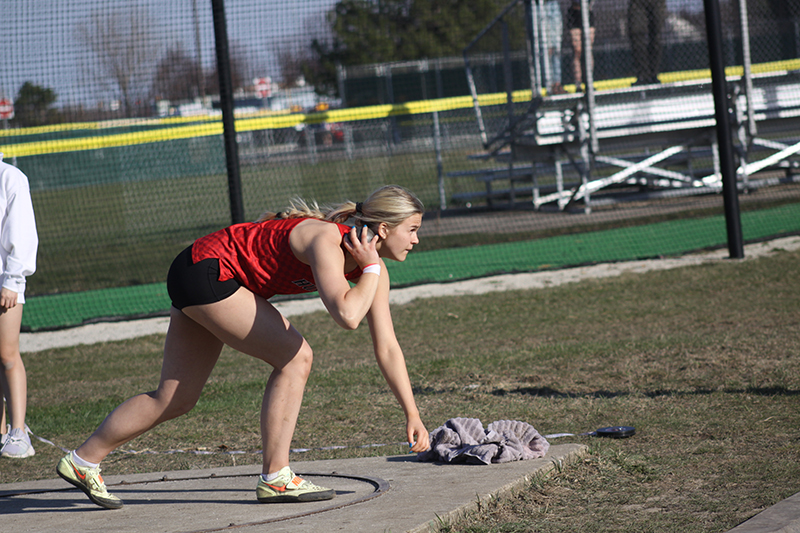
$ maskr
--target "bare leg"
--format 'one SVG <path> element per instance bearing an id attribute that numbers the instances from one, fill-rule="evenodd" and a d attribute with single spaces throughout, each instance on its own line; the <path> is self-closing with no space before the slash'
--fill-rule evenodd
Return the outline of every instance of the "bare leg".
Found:
<path id="1" fill-rule="evenodd" d="M 0 313 L 0 357 L 3 367 L 3 371 L 0 375 L 0 382 L 7 401 L 10 421 L 12 429 L 24 429 L 27 403 L 27 384 L 26 373 L 19 349 L 19 338 L 22 315 L 23 305 L 19 304 Z M 5 431 L 5 415 L 2 420 Z"/>
<path id="2" fill-rule="evenodd" d="M 273 367 L 265 392 L 262 404 L 261 423 L 264 462 L 263 473 L 274 473 L 289 464 L 289 451 L 313 357 L 310 346 L 295 328 L 267 301 L 242 288 L 225 300 L 214 304 L 185 308 L 184 312 L 212 332 L 226 344 L 237 350 L 263 360 Z"/>
<path id="3" fill-rule="evenodd" d="M 583 80 L 582 48 L 583 46 L 583 37 L 581 29 L 573 28 L 570 32 L 571 41 L 573 49 L 573 69 L 575 80 L 576 92 L 580 91 Z M 589 32 L 589 38 L 591 43 L 594 44 L 595 36 L 595 27 L 590 27 Z"/>
<path id="4" fill-rule="evenodd" d="M 5 397 L 7 394 L 6 389 L 4 384 L 5 380 L 3 376 L 0 376 L 0 434 L 5 436 L 7 427 L 6 416 L 6 406 Z M 4 374 L 4 372 L 0 372 L 0 374 Z M 1 361 L 0 365 L 2 365 Z"/>
<path id="5" fill-rule="evenodd" d="M 267 301 L 241 287 L 233 296 L 212 304 L 187 307 L 182 312 L 172 308 L 170 325 L 165 346 L 161 380 L 157 390 L 131 398 L 112 412 L 90 438 L 76 450 L 79 457 L 98 464 L 111 451 L 162 422 L 188 412 L 195 404 L 218 358 L 223 342 L 237 350 L 263 360 L 274 367 L 267 384 L 262 405 L 261 422 L 265 473 L 276 472 L 289 464 L 289 450 L 313 356 L 310 346 L 294 327 Z"/>
<path id="6" fill-rule="evenodd" d="M 75 451 L 82 459 L 98 464 L 113 450 L 159 424 L 189 411 L 195 404 L 220 354 L 222 343 L 210 332 L 173 307 L 165 345 L 161 376 L 157 390 L 135 396 L 119 406 L 108 416 L 97 430 Z"/>
<path id="7" fill-rule="evenodd" d="M 576 91 L 576 92 L 580 91 L 580 86 L 582 82 L 582 67 L 581 63 L 582 45 L 582 30 L 574 28 L 570 30 L 570 35 L 573 52 L 573 69 Z"/>
<path id="8" fill-rule="evenodd" d="M 4 379 L 0 378 L 0 434 L 5 435 L 7 426 L 5 408 L 5 388 L 3 384 Z"/>

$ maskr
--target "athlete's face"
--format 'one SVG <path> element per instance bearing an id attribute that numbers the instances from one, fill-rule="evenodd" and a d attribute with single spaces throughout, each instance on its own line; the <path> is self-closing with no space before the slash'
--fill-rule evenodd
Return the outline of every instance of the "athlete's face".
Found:
<path id="1" fill-rule="evenodd" d="M 379 229 L 381 238 L 378 251 L 381 257 L 398 261 L 404 261 L 407 255 L 411 250 L 415 244 L 419 243 L 418 232 L 422 222 L 422 214 L 415 214 L 408 218 L 399 225 L 393 228 L 389 228 L 383 224 Z"/>

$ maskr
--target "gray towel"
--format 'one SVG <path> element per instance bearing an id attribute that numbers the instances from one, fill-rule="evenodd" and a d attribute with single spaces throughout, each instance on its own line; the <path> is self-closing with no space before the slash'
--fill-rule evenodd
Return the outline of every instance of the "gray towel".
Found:
<path id="1" fill-rule="evenodd" d="M 546 455 L 550 444 L 531 425 L 524 422 L 504 420 L 493 422 L 485 430 L 480 420 L 469 418 L 451 418 L 430 434 L 431 450 L 418 454 L 417 461 L 440 461 L 448 463 L 490 464 L 537 458 Z"/>

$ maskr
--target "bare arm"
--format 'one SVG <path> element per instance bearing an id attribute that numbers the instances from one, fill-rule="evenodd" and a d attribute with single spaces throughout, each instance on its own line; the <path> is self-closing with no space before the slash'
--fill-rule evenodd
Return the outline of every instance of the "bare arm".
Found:
<path id="1" fill-rule="evenodd" d="M 354 287 L 344 278 L 345 256 L 341 248 L 342 238 L 336 225 L 322 221 L 310 220 L 302 223 L 293 231 L 290 240 L 294 254 L 311 267 L 319 294 L 326 308 L 336 323 L 347 329 L 355 329 L 366 315 L 371 306 L 378 287 L 379 276 L 372 274 L 363 274 Z M 356 239 L 354 230 L 351 234 L 353 244 L 346 244 L 348 252 L 352 255 L 359 267 L 374 263 L 383 264 L 375 248 L 375 241 L 367 241 L 365 233 L 361 240 Z"/>
<path id="2" fill-rule="evenodd" d="M 383 268 L 380 277 L 380 283 L 371 308 L 367 316 L 373 343 L 376 359 L 384 377 L 404 412 L 406 417 L 406 426 L 408 443 L 413 443 L 411 450 L 415 452 L 421 452 L 429 449 L 429 435 L 422 421 L 415 402 L 402 350 L 396 338 L 389 306 L 389 279 L 388 272 Z"/>

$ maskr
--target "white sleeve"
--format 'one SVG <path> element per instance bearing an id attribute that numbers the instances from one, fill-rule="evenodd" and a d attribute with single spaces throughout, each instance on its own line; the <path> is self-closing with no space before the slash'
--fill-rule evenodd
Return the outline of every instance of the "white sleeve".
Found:
<path id="1" fill-rule="evenodd" d="M 7 254 L 5 267 L 3 287 L 19 293 L 24 292 L 26 282 L 25 277 L 34 273 L 36 268 L 36 258 L 38 246 L 38 238 L 28 180 L 22 172 L 13 167 L 4 171 L 7 191 L 7 199 L 6 216 L 2 223 L 2 231 L 0 235 L 0 243 Z"/>

